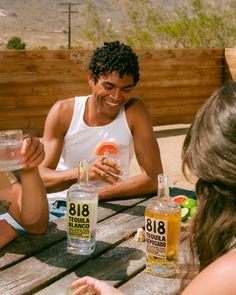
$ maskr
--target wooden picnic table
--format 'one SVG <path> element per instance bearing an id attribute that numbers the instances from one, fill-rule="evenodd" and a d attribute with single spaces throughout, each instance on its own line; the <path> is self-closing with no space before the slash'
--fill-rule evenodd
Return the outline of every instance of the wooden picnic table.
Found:
<path id="1" fill-rule="evenodd" d="M 144 226 L 144 211 L 147 205 L 152 201 L 155 196 L 148 196 L 122 200 L 100 202 L 98 210 L 98 221 L 95 252 L 92 255 L 86 256 L 75 255 L 67 253 L 66 226 L 66 217 L 61 217 L 50 223 L 48 230 L 45 234 L 39 235 L 26 234 L 20 237 L 0 251 L 0 295 L 17 295 L 24 294 L 51 295 L 66 294 L 67 287 L 78 277 L 89 275 L 106 281 L 110 284 L 119 288 L 127 294 L 134 295 L 172 294 L 178 287 L 180 282 L 180 278 L 161 278 L 145 273 L 145 266 L 146 261 L 145 254 L 145 243 L 136 242 L 134 236 L 138 228 Z"/>

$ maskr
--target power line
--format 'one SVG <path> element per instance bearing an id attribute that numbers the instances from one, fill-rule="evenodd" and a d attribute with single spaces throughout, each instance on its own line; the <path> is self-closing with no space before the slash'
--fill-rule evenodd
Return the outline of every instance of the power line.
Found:
<path id="1" fill-rule="evenodd" d="M 71 49 L 71 14 L 74 13 L 78 13 L 78 11 L 75 11 L 71 10 L 71 7 L 75 5 L 80 5 L 77 3 L 73 3 L 67 2 L 69 3 L 59 3 L 59 5 L 66 6 L 68 6 L 68 10 L 66 11 L 62 11 L 62 13 L 67 13 L 68 15 L 68 49 Z"/>

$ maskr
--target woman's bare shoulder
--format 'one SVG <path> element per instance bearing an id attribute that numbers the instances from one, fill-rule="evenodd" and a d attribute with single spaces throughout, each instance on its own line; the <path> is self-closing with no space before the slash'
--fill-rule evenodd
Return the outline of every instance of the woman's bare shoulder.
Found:
<path id="1" fill-rule="evenodd" d="M 222 294 L 227 295 L 236 295 L 236 286 L 235 282 L 236 274 L 236 251 L 232 251 L 225 254 L 213 262 L 203 270 L 194 278 L 183 292 L 182 295 L 193 295 L 197 294 L 220 295 Z"/>

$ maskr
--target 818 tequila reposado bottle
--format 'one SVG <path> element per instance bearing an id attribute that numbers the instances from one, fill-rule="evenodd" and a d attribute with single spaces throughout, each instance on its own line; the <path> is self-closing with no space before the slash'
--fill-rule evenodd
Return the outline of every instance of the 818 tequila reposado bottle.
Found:
<path id="1" fill-rule="evenodd" d="M 87 255 L 91 254 L 95 250 L 97 217 L 98 195 L 96 187 L 88 182 L 88 176 L 87 161 L 81 161 L 79 164 L 78 183 L 73 184 L 68 190 L 67 195 L 67 251 L 74 254 Z M 86 178 L 82 181 L 81 175 L 83 175 L 83 179 Z"/>
<path id="2" fill-rule="evenodd" d="M 162 277 L 170 277 L 174 276 L 179 272 L 178 261 L 179 236 L 181 224 L 181 209 L 179 205 L 169 199 L 169 194 L 168 175 L 162 174 L 158 176 L 158 194 L 157 199 L 149 204 L 145 211 L 145 230 L 146 252 L 146 269 L 148 273 Z"/>

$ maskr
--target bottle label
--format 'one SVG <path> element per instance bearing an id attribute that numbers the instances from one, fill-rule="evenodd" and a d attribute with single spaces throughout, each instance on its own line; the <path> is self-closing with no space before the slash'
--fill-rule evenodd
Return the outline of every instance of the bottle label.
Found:
<path id="1" fill-rule="evenodd" d="M 68 234 L 67 232 L 67 235 L 71 238 L 75 238 L 90 239 L 91 237 L 91 220 L 92 204 L 90 203 L 81 202 L 75 201 L 71 202 L 71 201 L 67 203 Z"/>
<path id="2" fill-rule="evenodd" d="M 165 259 L 166 258 L 167 246 L 167 239 L 168 225 L 168 221 L 166 220 L 160 220 L 146 216 L 145 217 L 145 231 L 146 249 L 147 255 L 150 255 L 156 257 Z"/>

